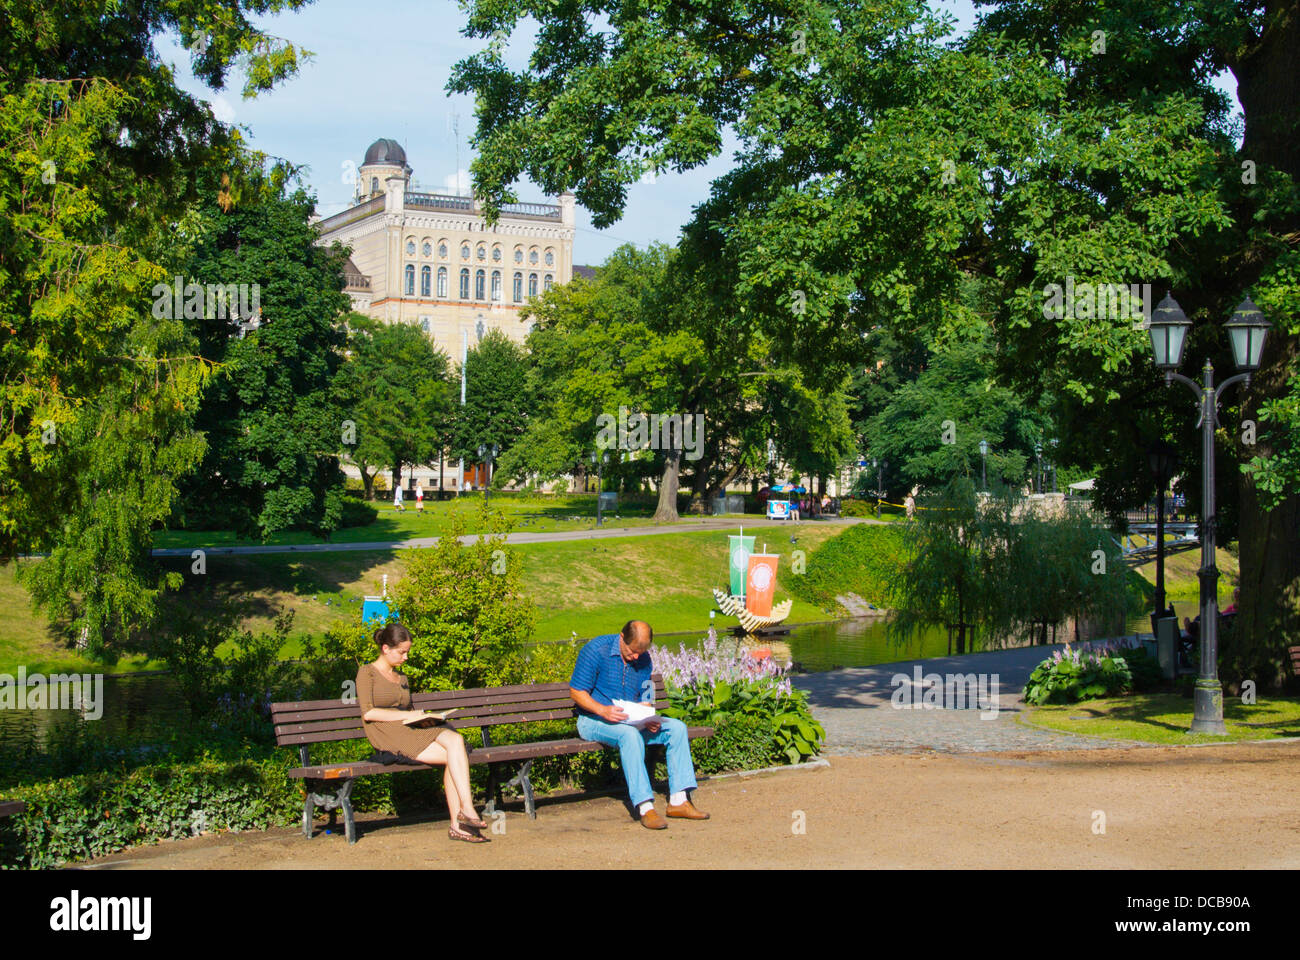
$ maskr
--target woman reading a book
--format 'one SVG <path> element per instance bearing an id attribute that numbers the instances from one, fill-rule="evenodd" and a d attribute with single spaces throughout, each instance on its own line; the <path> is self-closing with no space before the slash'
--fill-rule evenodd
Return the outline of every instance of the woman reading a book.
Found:
<path id="1" fill-rule="evenodd" d="M 411 726 L 430 722 L 431 716 L 413 709 L 408 679 L 396 669 L 407 660 L 412 641 L 408 629 L 398 623 L 391 623 L 375 632 L 374 639 L 379 651 L 378 659 L 360 667 L 355 681 L 365 736 L 377 750 L 397 754 L 405 761 L 445 767 L 443 783 L 451 816 L 450 839 L 479 843 L 488 841 L 480 835 L 463 829 L 462 824 L 480 830 L 488 825 L 477 816 L 472 800 L 468 759 L 463 736 L 449 725 Z"/>

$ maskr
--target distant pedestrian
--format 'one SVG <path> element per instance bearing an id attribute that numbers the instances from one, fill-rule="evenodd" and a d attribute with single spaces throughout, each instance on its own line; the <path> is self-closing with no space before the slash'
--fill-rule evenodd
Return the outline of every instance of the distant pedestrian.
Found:
<path id="1" fill-rule="evenodd" d="M 915 508 L 915 501 L 910 491 L 904 502 L 906 517 L 909 521 L 914 518 Z"/>
<path id="2" fill-rule="evenodd" d="M 417 504 L 417 513 L 423 513 L 423 507 L 424 491 L 421 482 L 417 480 L 415 489 L 415 493 Z"/>
<path id="3" fill-rule="evenodd" d="M 403 499 L 403 495 L 400 481 L 400 477 L 394 488 L 394 497 L 393 504 L 395 510 L 404 512 Z"/>

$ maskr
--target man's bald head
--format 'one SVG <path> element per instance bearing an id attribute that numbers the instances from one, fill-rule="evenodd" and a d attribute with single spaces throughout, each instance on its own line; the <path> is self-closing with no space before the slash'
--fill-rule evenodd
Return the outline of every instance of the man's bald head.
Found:
<path id="1" fill-rule="evenodd" d="M 624 643 L 639 655 L 647 650 L 653 641 L 653 631 L 649 624 L 643 621 L 631 620 L 623 626 L 620 635 Z"/>

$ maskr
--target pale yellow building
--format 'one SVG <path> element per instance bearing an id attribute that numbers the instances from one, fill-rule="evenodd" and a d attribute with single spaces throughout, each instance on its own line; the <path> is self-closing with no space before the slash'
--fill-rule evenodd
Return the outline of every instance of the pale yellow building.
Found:
<path id="1" fill-rule="evenodd" d="M 521 343 L 529 331 L 518 315 L 530 298 L 573 277 L 574 196 L 562 193 L 558 203 L 518 203 L 505 206 L 495 227 L 487 226 L 476 198 L 411 190 L 411 169 L 403 148 L 393 139 L 379 139 L 370 146 L 358 171 L 353 207 L 316 222 L 322 245 L 337 241 L 351 248 L 346 289 L 357 311 L 383 320 L 416 324 L 426 331 L 454 364 L 460 361 L 464 343 L 472 347 L 491 329 L 497 329 Z"/>

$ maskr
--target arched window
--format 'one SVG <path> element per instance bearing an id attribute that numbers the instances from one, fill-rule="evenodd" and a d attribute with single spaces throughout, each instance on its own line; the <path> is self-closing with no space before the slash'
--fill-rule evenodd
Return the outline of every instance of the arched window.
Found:
<path id="1" fill-rule="evenodd" d="M 513 300 L 517 303 L 522 302 L 523 298 L 523 275 L 519 272 L 515 272 L 513 276 Z"/>
<path id="2" fill-rule="evenodd" d="M 467 300 L 470 298 L 470 273 L 467 268 L 463 268 L 460 272 L 459 295 L 460 299 Z"/>
<path id="3" fill-rule="evenodd" d="M 421 296 L 428 298 L 431 294 L 431 268 L 426 265 L 421 267 Z"/>
<path id="4" fill-rule="evenodd" d="M 545 254 L 545 262 L 547 266 L 552 266 L 554 263 L 554 255 L 552 250 L 548 249 Z"/>
<path id="5" fill-rule="evenodd" d="M 537 295 L 538 278 L 536 273 L 530 273 L 528 281 L 528 293 L 529 297 L 533 297 Z"/>
<path id="6" fill-rule="evenodd" d="M 476 255 L 479 261 L 484 261 L 486 258 L 486 245 L 481 243 L 477 247 Z"/>
<path id="7" fill-rule="evenodd" d="M 485 271 L 479 268 L 475 275 L 475 298 L 480 300 L 485 299 Z"/>
<path id="8" fill-rule="evenodd" d="M 517 263 L 522 263 L 523 261 L 524 255 L 522 247 L 516 247 L 514 251 L 514 261 Z"/>
<path id="9" fill-rule="evenodd" d="M 406 252 L 408 256 L 414 256 L 416 248 L 415 241 L 412 239 L 408 239 L 406 246 Z"/>
<path id="10" fill-rule="evenodd" d="M 447 268 L 444 266 L 438 268 L 437 279 L 437 297 L 444 299 L 448 297 L 447 289 L 448 275 Z"/>
<path id="11" fill-rule="evenodd" d="M 502 251 L 500 245 L 495 245 L 492 250 L 492 260 L 499 263 L 502 259 Z"/>
<path id="12" fill-rule="evenodd" d="M 461 250 L 461 256 L 463 260 L 468 260 L 470 257 L 470 248 L 468 243 L 463 243 Z"/>
<path id="13" fill-rule="evenodd" d="M 502 278 L 499 270 L 494 270 L 491 275 L 491 299 L 494 301 L 500 301 L 502 296 L 501 282 Z"/>
<path id="14" fill-rule="evenodd" d="M 371 193 L 373 194 L 379 192 L 378 177 L 372 177 L 371 184 Z"/>
<path id="15" fill-rule="evenodd" d="M 550 274 L 546 274 L 544 280 L 544 291 L 548 291 L 552 288 L 553 284 L 553 276 Z"/>
<path id="16" fill-rule="evenodd" d="M 446 259 L 448 255 L 448 247 L 445 240 L 439 243 L 438 250 L 438 255 L 439 259 Z"/>
<path id="17" fill-rule="evenodd" d="M 426 239 L 422 245 L 422 255 L 425 259 L 431 257 L 432 253 L 432 245 L 430 241 Z"/>
<path id="18" fill-rule="evenodd" d="M 405 291 L 407 296 L 413 296 L 415 289 L 415 268 L 413 264 L 407 264 L 405 268 Z"/>
<path id="19" fill-rule="evenodd" d="M 529 253 L 529 263 L 533 265 L 537 264 L 539 258 L 537 249 L 533 248 Z"/>

